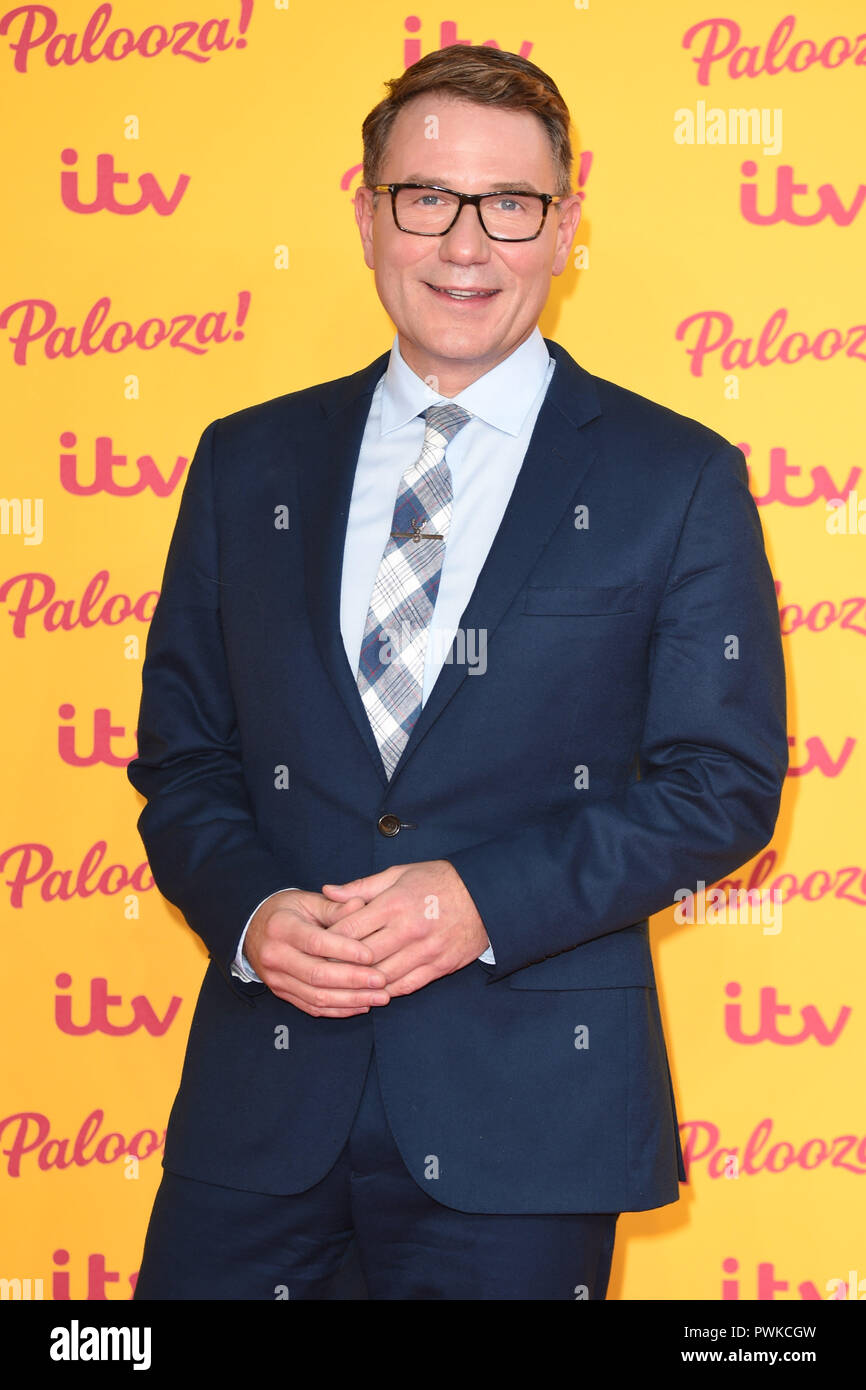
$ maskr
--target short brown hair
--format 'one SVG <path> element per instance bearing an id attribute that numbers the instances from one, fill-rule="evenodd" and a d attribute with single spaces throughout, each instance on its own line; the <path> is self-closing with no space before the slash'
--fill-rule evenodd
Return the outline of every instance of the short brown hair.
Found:
<path id="1" fill-rule="evenodd" d="M 386 83 L 388 94 L 369 113 L 363 123 L 364 181 L 368 187 L 380 182 L 380 171 L 392 126 L 399 111 L 414 98 L 435 92 L 478 104 L 534 113 L 543 123 L 551 145 L 556 171 L 556 194 L 571 193 L 572 160 L 569 111 L 555 83 L 543 70 L 519 55 L 485 46 L 452 45 L 426 55 L 406 70 L 401 76 Z"/>

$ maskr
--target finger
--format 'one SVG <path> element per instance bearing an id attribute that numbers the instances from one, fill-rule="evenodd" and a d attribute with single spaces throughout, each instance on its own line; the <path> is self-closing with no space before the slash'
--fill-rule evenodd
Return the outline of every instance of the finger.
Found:
<path id="1" fill-rule="evenodd" d="M 378 967 L 345 962 L 331 957 L 311 956 L 284 942 L 271 958 L 268 946 L 264 947 L 260 956 L 262 966 L 273 973 L 275 980 L 282 976 L 285 986 L 289 981 L 302 982 L 306 987 L 363 991 L 381 991 L 385 986 L 385 977 Z M 361 1003 L 370 1003 L 370 999 L 364 998 Z"/>
<path id="2" fill-rule="evenodd" d="M 368 1013 L 370 1007 L 346 1008 L 313 1009 L 303 1000 L 290 992 L 276 991 L 274 993 L 281 999 L 313 1017 L 344 1018 Z"/>
<path id="3" fill-rule="evenodd" d="M 370 949 L 350 931 L 336 932 L 334 927 L 326 928 L 294 916 L 289 929 L 283 936 L 283 941 L 304 955 L 325 958 L 334 957 L 358 964 L 371 964 L 373 959 Z M 261 953 L 263 961 L 265 947 Z M 350 915 L 346 920 L 352 920 Z"/>
<path id="4" fill-rule="evenodd" d="M 356 940 L 370 950 L 369 943 L 363 941 L 363 939 L 382 929 L 390 919 L 395 910 L 394 905 L 381 894 L 366 905 L 347 914 L 334 923 L 328 934 L 331 939 L 335 937 L 348 937 Z M 375 957 L 371 954 L 370 963 L 374 963 Z"/>
<path id="5" fill-rule="evenodd" d="M 344 901 L 329 900 L 320 895 L 317 911 L 317 918 L 318 924 L 329 930 L 339 921 L 359 911 L 366 905 L 364 899 L 357 894 Z"/>
<path id="6" fill-rule="evenodd" d="M 416 966 L 389 980 L 388 991 L 392 997 L 399 997 L 413 993 L 440 977 L 430 965 Z"/>
<path id="7" fill-rule="evenodd" d="M 327 914 L 329 923 L 333 923 L 365 906 L 365 900 L 359 894 L 344 901 L 327 902 L 327 907 L 323 907 L 323 913 Z"/>
<path id="8" fill-rule="evenodd" d="M 346 967 L 339 963 L 321 962 L 308 960 L 303 964 L 290 966 L 265 976 L 265 982 L 272 991 L 282 997 L 291 998 L 291 1002 L 302 1003 L 305 1009 L 346 1009 L 357 1010 L 390 1003 L 390 995 L 382 982 L 375 987 L 367 984 L 368 975 L 361 975 L 361 984 L 338 984 L 336 979 L 345 978 Z"/>
<path id="9" fill-rule="evenodd" d="M 390 1001 L 390 994 L 383 990 L 335 988 L 310 985 L 296 977 L 291 977 L 282 987 L 286 993 L 291 993 L 303 1002 L 305 1008 L 318 1010 L 334 1008 L 365 1008 L 387 1005 Z"/>
<path id="10" fill-rule="evenodd" d="M 347 896 L 359 895 L 367 902 L 391 886 L 401 877 L 407 866 L 391 867 L 378 873 L 341 884 L 322 884 L 322 894 L 340 901 Z"/>
<path id="11" fill-rule="evenodd" d="M 430 955 L 432 949 L 429 945 L 425 948 L 426 937 L 416 924 L 404 919 L 399 921 L 386 921 L 377 928 L 370 928 L 369 933 L 364 930 L 364 943 L 371 951 L 371 967 L 381 970 L 383 961 L 405 949 L 414 946 L 417 952 L 414 963 L 420 963 L 419 958 Z M 354 930 L 352 924 L 356 919 L 352 918 L 339 925 L 339 930 Z"/>
<path id="12" fill-rule="evenodd" d="M 416 943 L 404 944 L 398 949 L 382 956 L 376 963 L 376 969 L 383 975 L 384 984 L 380 987 L 392 993 L 394 984 L 412 971 L 426 969 L 434 971 L 431 978 L 435 978 L 442 972 L 435 969 L 436 962 L 431 959 L 431 953 L 422 944 Z"/>
<path id="13" fill-rule="evenodd" d="M 386 979 L 383 971 L 377 967 L 362 967 L 326 960 L 305 958 L 300 969 L 294 972 L 296 978 L 315 989 L 337 990 L 341 989 L 380 992 L 386 988 Z M 368 998 L 361 1002 L 371 1002 Z"/>

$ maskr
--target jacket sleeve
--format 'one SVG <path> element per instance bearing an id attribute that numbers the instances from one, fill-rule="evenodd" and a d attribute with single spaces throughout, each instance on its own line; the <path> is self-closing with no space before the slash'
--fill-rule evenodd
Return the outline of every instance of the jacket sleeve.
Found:
<path id="1" fill-rule="evenodd" d="M 129 781 L 148 801 L 137 822 L 156 884 L 165 897 L 178 907 L 234 990 L 243 995 L 262 992 L 264 985 L 244 985 L 230 973 L 242 929 L 257 905 L 287 882 L 287 866 L 276 858 L 259 836 L 243 777 L 237 728 L 222 635 L 219 597 L 218 524 L 214 499 L 213 459 L 218 420 L 206 428 L 189 469 L 146 647 L 138 728 L 138 756 L 127 766 Z"/>
<path id="2" fill-rule="evenodd" d="M 711 454 L 700 469 L 657 611 L 649 654 L 649 692 L 639 751 L 639 778 L 614 797 L 563 810 L 538 823 L 447 855 L 465 883 L 487 930 L 497 963 L 488 975 L 488 984 L 532 963 L 633 924 L 672 904 L 676 890 L 713 882 L 747 861 L 770 840 L 777 818 L 788 757 L 784 668 L 776 596 L 743 455 L 727 444 Z"/>

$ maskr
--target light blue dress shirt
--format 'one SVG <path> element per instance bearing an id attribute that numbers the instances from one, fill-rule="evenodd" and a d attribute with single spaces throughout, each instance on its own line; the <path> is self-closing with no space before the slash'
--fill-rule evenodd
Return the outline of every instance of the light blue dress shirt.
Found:
<path id="1" fill-rule="evenodd" d="M 401 479 L 408 464 L 420 456 L 426 426 L 420 412 L 449 398 L 473 415 L 450 442 L 445 453 L 453 481 L 452 515 L 426 656 L 421 705 L 431 693 L 505 512 L 555 366 L 537 326 L 529 338 L 505 359 L 453 398 L 441 397 L 405 363 L 395 335 L 386 371 L 375 388 L 358 459 L 348 517 L 341 580 L 341 632 L 350 669 L 357 672 L 370 599 L 390 532 Z M 481 673 L 486 651 L 482 634 L 466 634 L 466 662 Z M 260 980 L 242 952 L 249 920 L 241 936 L 231 973 L 247 982 Z M 491 947 L 478 959 L 494 964 Z"/>

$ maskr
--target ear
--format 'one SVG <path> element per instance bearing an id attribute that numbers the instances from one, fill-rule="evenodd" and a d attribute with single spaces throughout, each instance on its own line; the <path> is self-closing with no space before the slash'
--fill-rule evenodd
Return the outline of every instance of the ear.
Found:
<path id="1" fill-rule="evenodd" d="M 365 186 L 360 186 L 356 191 L 354 199 L 354 211 L 361 238 L 365 263 L 368 268 L 375 269 L 373 246 L 373 223 L 374 215 L 373 200 L 375 196 L 371 190 Z"/>
<path id="2" fill-rule="evenodd" d="M 580 194 L 571 194 L 558 205 L 559 220 L 556 238 L 556 247 L 551 270 L 553 275 L 561 275 L 567 264 L 571 248 L 581 218 L 582 200 Z"/>

